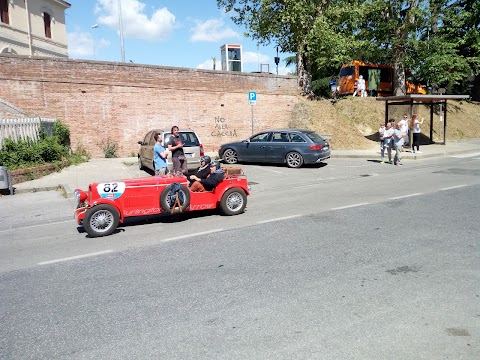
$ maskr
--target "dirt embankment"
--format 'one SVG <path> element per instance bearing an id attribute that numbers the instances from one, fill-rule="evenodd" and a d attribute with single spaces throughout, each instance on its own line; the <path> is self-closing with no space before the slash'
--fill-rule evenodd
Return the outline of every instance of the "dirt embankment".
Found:
<path id="1" fill-rule="evenodd" d="M 312 101 L 301 98 L 295 108 L 289 127 L 309 128 L 321 134 L 327 134 L 333 136 L 330 141 L 333 149 L 369 149 L 377 147 L 379 125 L 385 121 L 385 102 L 377 101 L 373 98 L 356 98 L 348 97 L 339 99 L 334 104 L 329 100 L 316 100 Z M 454 140 L 472 138 L 480 138 L 480 103 L 465 101 L 449 101 L 447 103 L 447 140 Z M 422 133 L 429 137 L 430 129 L 430 111 L 429 106 L 421 105 L 414 105 L 413 112 L 426 119 L 422 127 Z M 433 126 L 433 141 L 443 141 L 443 124 L 440 120 L 438 104 L 434 109 Z M 400 120 L 403 114 L 409 112 L 409 105 L 389 106 L 389 118 Z"/>

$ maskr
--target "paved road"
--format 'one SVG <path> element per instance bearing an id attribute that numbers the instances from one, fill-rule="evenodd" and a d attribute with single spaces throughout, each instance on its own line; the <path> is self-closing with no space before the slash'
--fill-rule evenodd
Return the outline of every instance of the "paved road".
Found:
<path id="1" fill-rule="evenodd" d="M 70 215 L 74 205 L 55 192 L 22 195 L 0 199 L 1 216 L 9 220 L 0 223 L 0 359 L 63 358 L 274 359 L 476 359 L 479 352 L 479 307 L 478 216 L 480 204 L 480 159 L 474 156 L 432 160 L 402 168 L 351 160 L 334 159 L 326 166 L 298 170 L 253 165 L 246 168 L 253 189 L 246 213 L 233 218 L 210 213 L 173 222 L 168 218 L 157 218 L 128 224 L 111 236 L 92 240 L 76 230 Z"/>

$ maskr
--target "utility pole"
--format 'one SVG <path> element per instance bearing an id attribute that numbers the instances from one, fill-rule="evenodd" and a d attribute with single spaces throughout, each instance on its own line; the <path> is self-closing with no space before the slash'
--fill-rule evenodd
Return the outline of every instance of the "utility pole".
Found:
<path id="1" fill-rule="evenodd" d="M 125 60 L 125 56 L 124 43 L 123 33 L 122 14 L 121 0 L 118 0 L 118 4 L 119 20 L 119 31 L 120 35 L 121 51 L 121 55 L 122 61 L 124 64 Z"/>
<path id="2" fill-rule="evenodd" d="M 95 36 L 94 29 L 98 28 L 100 26 L 97 24 L 95 24 L 91 26 L 92 32 L 93 49 L 93 56 L 94 60 L 96 59 L 96 55 L 95 42 Z"/>
<path id="3" fill-rule="evenodd" d="M 28 38 L 29 52 L 31 58 L 33 56 L 32 39 L 31 30 L 31 26 L 30 15 L 28 7 L 28 0 L 25 0 L 25 7 L 27 19 L 27 24 Z M 8 3 L 7 1 L 7 5 L 8 7 Z"/>

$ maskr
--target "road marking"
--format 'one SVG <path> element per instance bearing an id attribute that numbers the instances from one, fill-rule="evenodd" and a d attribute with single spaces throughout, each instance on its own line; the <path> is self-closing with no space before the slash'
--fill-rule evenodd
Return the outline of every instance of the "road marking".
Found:
<path id="1" fill-rule="evenodd" d="M 168 238 L 160 241 L 165 242 L 166 242 L 178 240 L 191 237 L 195 237 L 213 233 L 222 231 L 225 229 L 215 229 L 213 230 L 202 232 L 184 235 L 171 238 Z"/>
<path id="2" fill-rule="evenodd" d="M 71 219 L 69 220 L 54 222 L 47 222 L 40 224 L 31 225 L 13 228 L 4 230 L 0 230 L 0 233 L 5 232 L 12 231 L 16 230 L 29 229 L 37 227 L 47 226 L 60 224 L 67 223 L 71 223 L 72 221 Z"/>
<path id="3" fill-rule="evenodd" d="M 394 200 L 407 198 L 416 196 L 421 195 L 423 195 L 423 193 L 413 193 L 415 194 L 410 194 L 402 196 L 394 197 L 388 199 L 393 200 Z"/>
<path id="4" fill-rule="evenodd" d="M 440 189 L 440 191 L 444 191 L 454 189 L 465 187 L 468 185 L 464 184 L 463 185 L 459 185 L 450 187 L 448 187 Z"/>
<path id="5" fill-rule="evenodd" d="M 257 224 L 262 224 L 272 222 L 279 221 L 283 220 L 290 219 L 302 216 L 302 214 L 296 214 L 298 215 L 293 215 L 285 217 L 270 219 L 268 220 L 258 221 Z"/>
<path id="6" fill-rule="evenodd" d="M 473 153 L 460 155 L 452 156 L 450 157 L 457 158 L 465 158 L 474 157 L 480 155 L 480 153 L 476 152 L 478 153 Z"/>
<path id="7" fill-rule="evenodd" d="M 81 255 L 70 257 L 52 260 L 38 263 L 38 265 L 45 265 L 73 260 L 90 257 L 97 256 L 113 252 L 113 250 L 108 250 L 104 251 Z"/>
<path id="8" fill-rule="evenodd" d="M 350 208 L 366 205 L 370 204 L 367 202 L 363 202 L 365 203 L 361 203 L 350 205 L 339 207 L 333 208 L 330 210 L 340 210 Z"/>
<path id="9" fill-rule="evenodd" d="M 284 172 L 270 169 L 266 168 L 262 168 L 262 170 L 264 170 L 275 173 L 281 174 L 285 174 Z"/>

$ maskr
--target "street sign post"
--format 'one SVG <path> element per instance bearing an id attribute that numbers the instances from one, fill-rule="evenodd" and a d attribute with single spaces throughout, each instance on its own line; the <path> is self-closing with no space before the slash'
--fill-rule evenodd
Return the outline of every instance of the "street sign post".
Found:
<path id="1" fill-rule="evenodd" d="M 249 104 L 252 105 L 256 105 L 256 99 L 257 97 L 256 92 L 252 91 L 250 91 L 249 93 L 248 91 L 248 96 Z"/>
<path id="2" fill-rule="evenodd" d="M 253 106 L 256 105 L 257 96 L 256 92 L 252 91 L 251 91 L 249 92 L 248 93 L 248 99 L 250 106 L 251 104 L 252 120 L 252 136 L 254 132 L 254 115 Z"/>

